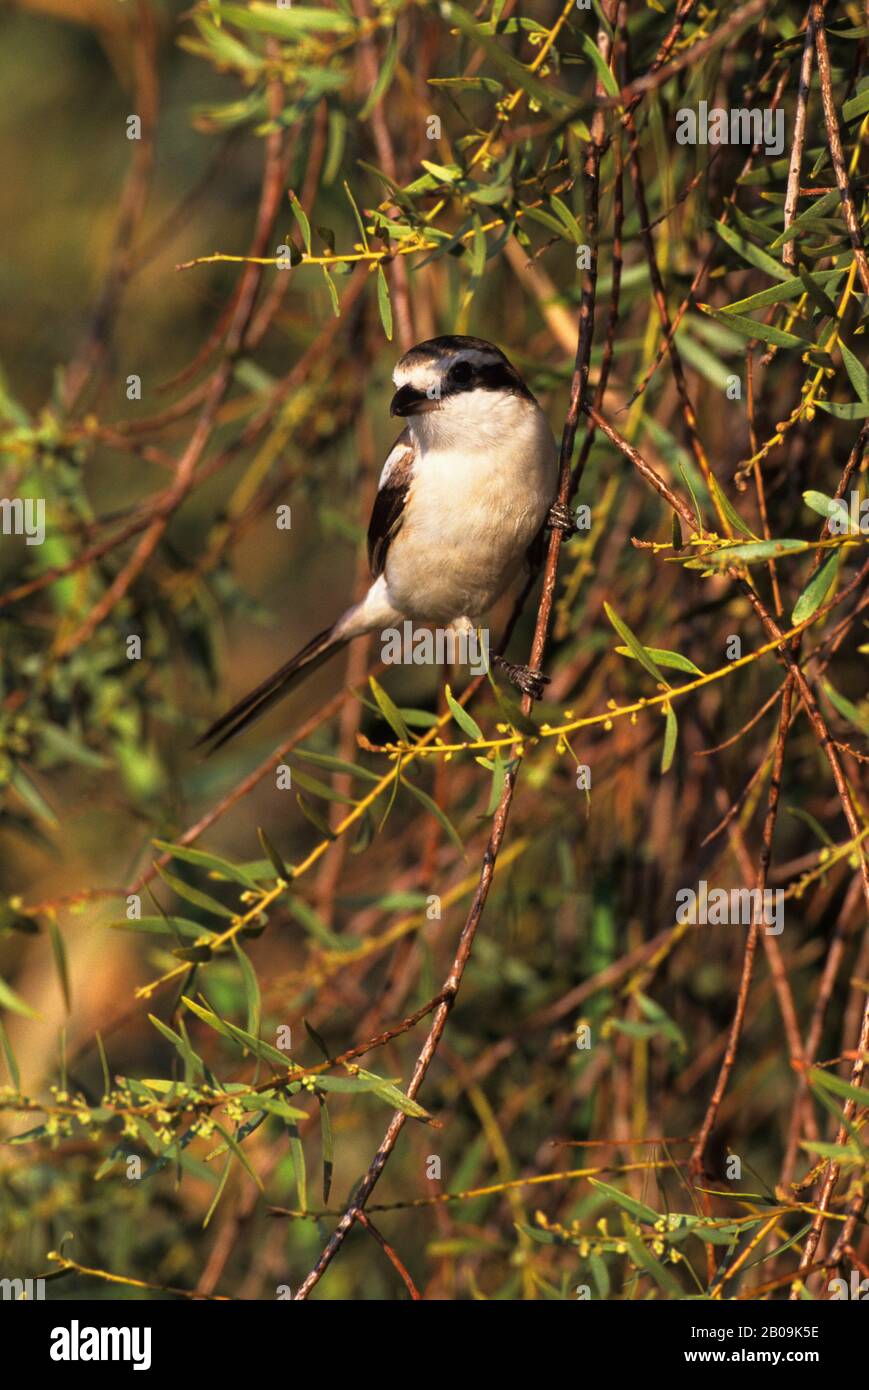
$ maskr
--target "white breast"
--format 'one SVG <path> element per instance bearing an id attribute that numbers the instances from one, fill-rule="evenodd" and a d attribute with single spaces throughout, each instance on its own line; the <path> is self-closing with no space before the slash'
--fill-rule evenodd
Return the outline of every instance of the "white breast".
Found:
<path id="1" fill-rule="evenodd" d="M 546 418 L 535 404 L 509 393 L 478 391 L 464 394 L 457 409 L 432 412 L 409 420 L 416 446 L 412 485 L 401 529 L 389 549 L 385 575 L 390 599 L 402 613 L 420 622 L 446 624 L 463 615 L 478 622 L 515 578 L 554 498 L 557 478 L 556 446 Z"/>

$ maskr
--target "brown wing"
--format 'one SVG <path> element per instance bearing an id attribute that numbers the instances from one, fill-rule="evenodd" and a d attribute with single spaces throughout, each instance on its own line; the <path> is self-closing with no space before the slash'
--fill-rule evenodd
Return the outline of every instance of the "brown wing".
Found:
<path id="1" fill-rule="evenodd" d="M 368 555 L 371 572 L 374 578 L 379 577 L 385 567 L 389 546 L 402 525 L 406 503 L 412 479 L 414 454 L 408 431 L 404 431 L 393 448 L 384 468 L 383 479 L 375 498 L 368 530 Z"/>

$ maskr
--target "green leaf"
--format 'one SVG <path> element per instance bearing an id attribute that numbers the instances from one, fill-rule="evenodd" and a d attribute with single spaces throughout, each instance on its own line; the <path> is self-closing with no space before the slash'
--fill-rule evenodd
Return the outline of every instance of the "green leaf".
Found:
<path id="1" fill-rule="evenodd" d="M 353 777 L 375 782 L 380 780 L 379 776 L 370 770 L 331 755 L 324 754 L 301 747 L 293 750 L 293 758 L 312 762 L 316 765 L 327 768 L 332 771 L 346 773 Z"/>
<path id="2" fill-rule="evenodd" d="M 778 558 L 786 554 L 802 552 L 810 548 L 809 542 L 791 538 L 766 540 L 733 546 L 723 547 L 712 557 L 716 563 L 725 564 L 736 562 L 750 565 Z M 710 557 L 704 555 L 703 562 L 708 561 Z"/>
<path id="3" fill-rule="evenodd" d="M 637 1267 L 649 1274 L 670 1299 L 677 1300 L 683 1297 L 681 1286 L 670 1270 L 666 1268 L 643 1241 L 636 1230 L 625 1215 L 623 1222 L 625 1233 L 625 1240 L 632 1258 Z"/>
<path id="4" fill-rule="evenodd" d="M 400 781 L 404 787 L 411 792 L 422 805 L 433 814 L 458 850 L 464 855 L 464 846 L 458 833 L 446 814 L 429 795 L 403 777 Z"/>
<path id="5" fill-rule="evenodd" d="M 4 980 L 0 977 L 0 1007 L 27 1018 L 34 1019 L 38 1017 L 37 1012 L 18 996 Z"/>
<path id="6" fill-rule="evenodd" d="M 20 1091 L 20 1075 L 14 1052 L 5 1027 L 0 1018 L 0 1040 L 12 1084 L 16 1091 Z"/>
<path id="7" fill-rule="evenodd" d="M 861 362 L 840 338 L 839 346 L 848 375 L 852 385 L 861 402 L 869 404 L 869 374 Z"/>
<path id="8" fill-rule="evenodd" d="M 597 46 L 588 33 L 582 32 L 579 36 L 582 50 L 592 63 L 603 87 L 609 96 L 617 98 L 620 96 L 620 87 L 615 77 Z"/>
<path id="9" fill-rule="evenodd" d="M 654 664 L 679 670 L 692 675 L 703 676 L 704 674 L 690 659 L 677 652 L 647 646 L 643 648 Z M 635 654 L 628 646 L 616 646 L 615 651 L 620 655 L 635 659 Z"/>
<path id="10" fill-rule="evenodd" d="M 476 76 L 474 77 L 460 77 L 430 78 L 426 79 L 429 85 L 452 87 L 459 89 L 483 91 L 497 96 L 504 91 L 504 84 L 491 77 Z"/>
<path id="11" fill-rule="evenodd" d="M 869 84 L 864 90 L 844 103 L 842 110 L 842 116 L 845 123 L 849 123 L 864 115 L 869 109 Z"/>
<path id="12" fill-rule="evenodd" d="M 272 1092 L 260 1092 L 255 1095 L 239 1097 L 239 1103 L 245 1108 L 261 1108 L 285 1121 L 296 1119 L 308 1119 L 307 1112 L 289 1105 L 283 1097 Z"/>
<path id="13" fill-rule="evenodd" d="M 492 817 L 500 803 L 504 790 L 504 780 L 508 766 L 501 753 L 501 749 L 495 749 L 491 767 L 492 781 L 489 799 L 485 813 L 487 817 Z"/>
<path id="14" fill-rule="evenodd" d="M 253 0 L 249 6 L 223 3 L 222 14 L 225 21 L 241 28 L 251 29 L 285 38 L 295 38 L 309 32 L 348 33 L 356 27 L 353 19 L 336 10 L 292 4 L 289 8 L 279 8 L 265 0 Z"/>
<path id="15" fill-rule="evenodd" d="M 837 316 L 836 306 L 823 289 L 814 275 L 807 270 L 804 266 L 800 266 L 799 273 L 808 295 L 820 310 L 821 312 L 834 318 Z"/>
<path id="16" fill-rule="evenodd" d="M 662 1007 L 653 999 L 637 991 L 635 997 L 645 1017 L 652 1021 L 657 1031 L 675 1044 L 683 1053 L 687 1052 L 687 1042 L 682 1031 Z"/>
<path id="17" fill-rule="evenodd" d="M 374 676 L 369 676 L 369 684 L 380 712 L 400 741 L 409 744 L 414 741 L 397 707 L 389 696 Z"/>
<path id="18" fill-rule="evenodd" d="M 322 178 L 322 183 L 328 187 L 333 183 L 340 169 L 345 147 L 348 123 L 347 114 L 338 107 L 332 106 L 329 111 L 328 126 L 328 146 Z"/>
<path id="19" fill-rule="evenodd" d="M 262 828 L 258 826 L 257 833 L 260 844 L 275 871 L 277 878 L 289 883 L 292 877 L 292 871 L 288 869 L 279 853 L 275 848 Z"/>
<path id="20" fill-rule="evenodd" d="M 210 913 L 231 919 L 235 918 L 237 914 L 207 894 L 178 878 L 161 865 L 155 864 L 158 873 L 164 881 L 178 896 Z"/>
<path id="21" fill-rule="evenodd" d="M 456 24 L 459 29 L 487 54 L 494 64 L 531 97 L 552 114 L 563 117 L 566 109 L 572 111 L 576 100 L 568 93 L 555 89 L 538 77 L 514 58 L 495 40 L 482 33 L 470 14 L 451 0 L 442 0 L 440 8 L 445 22 Z"/>
<path id="22" fill-rule="evenodd" d="M 750 540 L 758 539 L 740 516 L 711 472 L 709 474 L 710 490 L 717 501 L 723 514 L 738 533 Z"/>
<path id="23" fill-rule="evenodd" d="M 188 947 L 173 948 L 172 954 L 178 959 L 187 963 L 198 964 L 206 963 L 212 959 L 214 954 L 210 946 L 206 944 L 201 944 Z"/>
<path id="24" fill-rule="evenodd" d="M 346 934 L 339 936 L 329 931 L 323 920 L 310 905 L 300 898 L 296 897 L 289 902 L 289 910 L 302 927 L 324 945 L 327 949 L 342 951 L 358 944 L 357 940 Z"/>
<path id="25" fill-rule="evenodd" d="M 869 711 L 863 711 L 833 688 L 829 681 L 823 679 L 821 683 L 824 690 L 837 712 L 863 733 L 869 736 Z"/>
<path id="26" fill-rule="evenodd" d="M 230 1153 L 222 1171 L 214 1195 L 203 1220 L 202 1227 L 203 1231 L 207 1228 L 224 1192 L 236 1156 Z"/>
<path id="27" fill-rule="evenodd" d="M 468 712 L 456 701 L 451 692 L 448 683 L 445 687 L 445 697 L 450 711 L 461 730 L 473 741 L 485 741 L 485 737 L 480 727 Z"/>
<path id="28" fill-rule="evenodd" d="M 329 292 L 333 311 L 335 317 L 340 317 L 340 305 L 336 286 L 327 266 L 321 267 L 326 285 Z"/>
<path id="29" fill-rule="evenodd" d="M 356 799 L 337 790 L 319 779 L 311 777 L 301 772 L 293 765 L 292 772 L 292 778 L 294 787 L 298 784 L 302 789 L 325 800 L 341 804 L 353 806 L 358 804 Z"/>
<path id="30" fill-rule="evenodd" d="M 842 555 L 842 550 L 836 550 L 830 555 L 804 588 L 792 611 L 791 619 L 793 625 L 797 625 L 811 618 L 824 601 L 837 575 Z"/>
<path id="31" fill-rule="evenodd" d="M 15 766 L 10 777 L 10 785 L 33 814 L 48 825 L 55 828 L 60 824 L 57 817 L 41 793 L 20 766 Z"/>
<path id="32" fill-rule="evenodd" d="M 306 1018 L 303 1018 L 303 1024 L 309 1036 L 327 1061 L 331 1060 L 331 1054 L 324 1040 L 319 1033 L 309 1022 Z"/>
<path id="33" fill-rule="evenodd" d="M 336 838 L 335 833 L 328 821 L 315 806 L 311 803 L 299 792 L 296 796 L 297 804 L 306 818 L 325 839 L 333 842 Z"/>
<path id="34" fill-rule="evenodd" d="M 747 338 L 760 340 L 784 347 L 795 347 L 806 351 L 816 347 L 812 342 L 786 331 L 750 318 L 734 313 L 730 310 L 716 310 L 707 304 L 699 303 L 697 308 L 702 312 L 734 329 Z"/>
<path id="35" fill-rule="evenodd" d="M 111 759 L 91 749 L 60 726 L 46 723 L 40 730 L 40 738 L 43 745 L 59 759 L 69 760 L 83 766 L 101 770 L 111 767 Z"/>
<path id="36" fill-rule="evenodd" d="M 865 401 L 845 403 L 840 403 L 821 400 L 816 400 L 815 405 L 822 410 L 838 419 L 851 420 L 869 418 L 869 401 Z"/>
<path id="37" fill-rule="evenodd" d="M 676 337 L 678 348 L 685 362 L 699 372 L 719 391 L 726 392 L 732 372 L 731 368 L 727 365 L 705 344 L 698 342 L 691 336 L 688 325 L 683 324 L 677 332 Z"/>
<path id="38" fill-rule="evenodd" d="M 261 997 L 257 977 L 249 960 L 234 938 L 231 943 L 240 967 L 241 971 L 247 1009 L 246 1027 L 249 1033 L 258 1037 L 259 1033 L 261 1017 Z"/>
<path id="39" fill-rule="evenodd" d="M 660 1220 L 660 1214 L 644 1203 L 627 1195 L 614 1186 L 595 1178 L 589 1178 L 588 1181 L 591 1186 L 604 1194 L 612 1201 L 639 1220 L 654 1226 Z"/>
<path id="40" fill-rule="evenodd" d="M 237 882 L 248 889 L 257 889 L 257 884 L 243 868 L 211 853 L 178 845 L 155 838 L 152 842 L 159 850 L 170 854 L 174 858 L 201 867 L 226 879 Z"/>
<path id="41" fill-rule="evenodd" d="M 65 944 L 56 922 L 52 917 L 48 922 L 49 935 L 56 968 L 67 1013 L 71 1011 L 71 1000 L 68 962 Z"/>
<path id="42" fill-rule="evenodd" d="M 820 1089 L 825 1090 L 841 1098 L 854 1101 L 861 1107 L 869 1106 L 869 1090 L 855 1086 L 832 1073 L 820 1068 L 813 1067 L 809 1070 L 807 1078 L 809 1086 L 813 1089 Z"/>
<path id="43" fill-rule="evenodd" d="M 298 1204 L 300 1211 L 307 1211 L 308 1207 L 307 1196 L 307 1184 L 306 1165 L 304 1151 L 297 1122 L 294 1120 L 289 1122 L 287 1126 L 289 1137 L 290 1154 L 293 1167 L 296 1186 Z"/>
<path id="44" fill-rule="evenodd" d="M 503 720 L 519 733 L 531 738 L 536 738 L 539 734 L 539 729 L 531 717 L 526 715 L 518 702 L 510 693 L 499 686 L 492 675 L 491 670 L 487 668 L 487 674 L 499 712 Z"/>
<path id="45" fill-rule="evenodd" d="M 182 996 L 181 1000 L 188 1009 L 217 1032 L 240 1045 L 261 1059 L 279 1067 L 285 1073 L 289 1064 L 286 1055 L 275 1048 L 223 1019 L 211 1010 L 197 1003 L 186 996 Z"/>
<path id="46" fill-rule="evenodd" d="M 404 706 L 399 710 L 408 727 L 432 728 L 438 724 L 438 716 L 430 711 Z"/>
<path id="47" fill-rule="evenodd" d="M 473 219 L 474 231 L 471 250 L 471 263 L 470 268 L 473 281 L 479 282 L 484 272 L 487 252 L 487 244 L 479 214 L 475 214 Z"/>
<path id="48" fill-rule="evenodd" d="M 664 705 L 665 726 L 665 734 L 660 772 L 665 774 L 671 767 L 675 751 L 678 735 L 678 725 L 676 716 L 670 705 Z"/>
<path id="49" fill-rule="evenodd" d="M 736 313 L 748 313 L 776 304 L 798 298 L 805 292 L 806 287 L 800 276 L 795 276 L 787 281 L 771 286 L 764 290 L 723 307 L 720 312 L 730 315 Z M 835 285 L 845 273 L 844 269 L 838 269 L 814 275 L 815 283 L 825 288 Z"/>
<path id="50" fill-rule="evenodd" d="M 391 341 L 393 334 L 393 319 L 391 301 L 386 277 L 382 265 L 377 266 L 377 290 L 378 304 L 381 320 L 387 340 Z"/>
<path id="51" fill-rule="evenodd" d="M 216 934 L 211 929 L 198 922 L 175 916 L 148 916 L 140 918 L 123 918 L 108 923 L 109 929 L 136 931 L 148 934 L 167 935 L 174 934 L 189 937 L 205 937 Z"/>
<path id="52" fill-rule="evenodd" d="M 228 1147 L 240 1162 L 256 1185 L 261 1193 L 265 1193 L 263 1183 L 245 1155 L 239 1142 L 220 1122 L 214 1121 L 215 1127 L 223 1137 Z"/>
<path id="53" fill-rule="evenodd" d="M 355 1075 L 333 1076 L 322 1074 L 317 1074 L 315 1079 L 317 1088 L 327 1093 L 347 1094 L 361 1092 L 369 1093 L 374 1091 L 373 1083 Z"/>
<path id="54" fill-rule="evenodd" d="M 525 211 L 526 220 L 530 219 L 543 225 L 562 239 L 567 238 L 567 230 L 561 221 L 542 208 L 528 207 Z"/>
<path id="55" fill-rule="evenodd" d="M 855 1143 L 843 1145 L 834 1143 L 817 1141 L 800 1141 L 800 1146 L 808 1152 L 817 1154 L 846 1168 L 867 1166 L 867 1155 L 859 1150 Z"/>
<path id="56" fill-rule="evenodd" d="M 236 67 L 245 72 L 258 72 L 264 65 L 264 58 L 250 50 L 215 21 L 214 23 L 203 17 L 194 15 L 193 19 L 201 37 L 209 52 L 219 65 Z M 202 54 L 201 46 L 195 41 L 182 36 L 178 41 L 180 46 L 197 55 Z"/>
<path id="57" fill-rule="evenodd" d="M 321 1124 L 321 1136 L 323 1171 L 323 1199 L 324 1205 L 328 1205 L 334 1169 L 334 1150 L 331 1120 L 327 1104 L 324 1097 L 318 1094 L 317 1098 L 319 1103 Z"/>
<path id="58" fill-rule="evenodd" d="M 289 198 L 292 210 L 296 221 L 302 233 L 305 249 L 308 255 L 311 256 L 311 235 L 310 222 L 295 193 L 296 192 L 290 191 Z"/>
<path id="59" fill-rule="evenodd" d="M 583 244 L 583 235 L 579 224 L 573 213 L 564 201 L 553 193 L 550 197 L 550 204 L 555 210 L 567 229 L 575 244 L 579 245 Z"/>
<path id="60" fill-rule="evenodd" d="M 821 843 L 835 850 L 835 843 L 827 832 L 814 816 L 803 808 L 792 806 L 786 806 L 787 812 L 801 820 L 809 826 L 817 836 Z"/>
<path id="61" fill-rule="evenodd" d="M 850 531 L 850 519 L 846 505 L 841 499 L 837 499 L 813 490 L 809 490 L 802 493 L 804 502 L 813 510 L 827 519 L 836 518 L 846 529 Z"/>
<path id="62" fill-rule="evenodd" d="M 824 218 L 826 214 L 838 207 L 840 200 L 838 190 L 834 189 L 811 203 L 804 211 L 795 218 L 787 230 L 781 233 L 770 245 L 770 250 L 778 250 L 783 245 L 806 232 L 812 232 L 811 224 Z"/>
<path id="63" fill-rule="evenodd" d="M 462 178 L 463 172 L 462 167 L 456 164 L 447 166 L 423 158 L 420 163 L 437 181 L 451 184 L 456 182 Z"/>
<path id="64" fill-rule="evenodd" d="M 655 663 L 648 654 L 648 649 L 642 645 L 627 625 L 618 616 L 606 601 L 604 607 L 607 617 L 634 657 L 653 678 L 669 689 L 668 683 Z"/>
<path id="65" fill-rule="evenodd" d="M 409 1097 L 394 1084 L 385 1079 L 359 1068 L 359 1077 L 372 1083 L 372 1091 L 382 1100 L 412 1118 L 428 1121 L 432 1118 L 429 1113 L 414 1100 Z"/>
<path id="66" fill-rule="evenodd" d="M 512 185 L 508 182 L 499 184 L 477 185 L 469 189 L 468 196 L 471 202 L 485 206 L 491 206 L 503 204 L 509 200 L 512 190 Z"/>
<path id="67" fill-rule="evenodd" d="M 356 120 L 363 121 L 368 118 L 390 85 L 395 70 L 398 51 L 398 33 L 396 27 L 392 33 L 385 55 L 381 61 L 376 82 L 363 106 L 358 113 Z"/>
<path id="68" fill-rule="evenodd" d="M 186 1037 L 176 1032 L 169 1026 L 153 1015 L 149 1013 L 148 1018 L 157 1031 L 174 1046 L 185 1063 L 188 1080 L 196 1077 L 204 1078 L 206 1073 L 205 1064 L 194 1050 Z"/>
<path id="69" fill-rule="evenodd" d="M 366 251 L 369 249 L 365 227 L 361 214 L 348 182 L 344 180 L 343 185 L 347 198 L 350 203 L 359 232 L 362 244 Z"/>
<path id="70" fill-rule="evenodd" d="M 724 223 L 716 221 L 714 225 L 719 237 L 744 260 L 779 281 L 788 281 L 792 274 L 771 256 L 753 245 Z"/>

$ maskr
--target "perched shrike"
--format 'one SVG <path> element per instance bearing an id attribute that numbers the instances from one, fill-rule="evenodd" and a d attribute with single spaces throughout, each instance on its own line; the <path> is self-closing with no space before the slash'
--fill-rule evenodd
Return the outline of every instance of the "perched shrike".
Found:
<path id="1" fill-rule="evenodd" d="M 404 620 L 471 633 L 519 573 L 527 553 L 546 523 L 570 531 L 573 524 L 565 508 L 553 506 L 557 484 L 557 449 L 547 419 L 517 371 L 499 349 L 485 340 L 466 336 L 443 336 L 417 344 L 400 359 L 392 376 L 396 389 L 389 412 L 408 421 L 383 465 L 368 531 L 368 554 L 373 581 L 365 596 L 215 722 L 199 740 L 216 748 L 241 731 L 287 693 L 295 681 L 315 669 L 356 636 L 393 627 Z M 498 657 L 494 658 L 519 688 L 539 698 L 546 677 Z"/>

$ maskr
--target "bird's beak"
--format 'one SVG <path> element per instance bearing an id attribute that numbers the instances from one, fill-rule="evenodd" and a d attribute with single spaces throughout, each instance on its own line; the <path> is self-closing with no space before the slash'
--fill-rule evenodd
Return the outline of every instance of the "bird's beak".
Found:
<path id="1" fill-rule="evenodd" d="M 437 408 L 440 403 L 438 396 L 431 397 L 425 392 L 406 384 L 401 387 L 392 398 L 390 409 L 390 416 L 408 416 L 426 412 Z"/>

